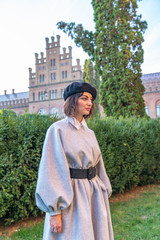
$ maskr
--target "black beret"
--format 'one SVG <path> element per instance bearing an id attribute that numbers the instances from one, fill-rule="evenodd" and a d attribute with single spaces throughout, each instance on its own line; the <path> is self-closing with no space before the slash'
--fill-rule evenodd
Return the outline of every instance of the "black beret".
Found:
<path id="1" fill-rule="evenodd" d="M 70 96 L 77 93 L 84 92 L 89 92 L 92 96 L 94 99 L 95 100 L 97 93 L 96 89 L 91 85 L 89 83 L 83 82 L 74 82 L 72 83 L 65 88 L 64 93 L 64 100 L 65 100 Z"/>

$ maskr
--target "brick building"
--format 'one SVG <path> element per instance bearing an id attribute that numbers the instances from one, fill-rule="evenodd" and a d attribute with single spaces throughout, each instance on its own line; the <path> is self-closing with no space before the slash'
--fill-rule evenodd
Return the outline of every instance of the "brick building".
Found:
<path id="1" fill-rule="evenodd" d="M 57 113 L 60 117 L 63 116 L 63 92 L 67 85 L 74 81 L 82 81 L 82 72 L 79 59 L 77 59 L 77 63 L 74 67 L 72 64 L 72 47 L 69 45 L 67 53 L 66 48 L 63 48 L 63 54 L 60 53 L 60 37 L 58 34 L 57 37 L 56 42 L 53 36 L 50 43 L 48 38 L 46 38 L 46 57 L 44 57 L 44 52 L 40 52 L 40 58 L 36 52 L 35 57 L 35 67 L 36 72 L 32 74 L 32 70 L 33 69 L 29 68 L 29 113 L 49 114 L 53 114 Z"/>
<path id="2" fill-rule="evenodd" d="M 151 118 L 155 118 L 160 117 L 160 72 L 156 73 L 146 74 L 142 75 L 142 82 L 145 88 L 145 92 L 144 97 L 146 112 Z"/>
<path id="3" fill-rule="evenodd" d="M 7 91 L 5 90 L 3 95 L 0 96 L 0 109 L 7 108 L 13 109 L 16 113 L 18 115 L 27 111 L 31 113 L 46 114 L 56 114 L 60 117 L 64 116 L 63 109 L 63 94 L 65 87 L 69 84 L 74 81 L 82 81 L 82 71 L 79 58 L 76 60 L 76 64 L 74 67 L 72 64 L 72 48 L 73 47 L 69 46 L 67 51 L 64 47 L 62 53 L 60 53 L 60 36 L 57 34 L 56 39 L 52 36 L 50 42 L 48 38 L 46 38 L 46 50 L 45 57 L 43 52 L 40 53 L 40 57 L 36 52 L 35 57 L 35 72 L 33 73 L 31 68 L 29 68 L 29 92 L 15 93 L 14 89 L 12 90 L 12 94 L 7 94 Z M 146 111 L 148 115 L 152 118 L 160 117 L 160 73 L 154 73 L 150 74 L 144 74 L 142 77 L 142 81 L 145 88 L 145 92 L 144 97 Z"/>
<path id="4" fill-rule="evenodd" d="M 35 72 L 33 73 L 31 68 L 29 68 L 29 92 L 21 93 L 15 93 L 13 89 L 11 94 L 7 94 L 6 89 L 3 95 L 0 96 L 0 109 L 7 108 L 13 109 L 16 113 L 18 115 L 27 111 L 30 113 L 47 114 L 56 114 L 60 117 L 64 116 L 63 109 L 63 92 L 67 85 L 74 81 L 82 81 L 82 72 L 79 59 L 76 60 L 76 64 L 74 67 L 72 64 L 72 48 L 70 45 L 68 48 L 68 52 L 64 47 L 62 55 L 60 52 L 60 37 L 58 34 L 55 41 L 55 37 L 51 37 L 51 43 L 47 37 L 46 40 L 46 50 L 45 57 L 43 52 L 40 53 L 40 57 L 36 52 L 35 57 Z"/>
<path id="5" fill-rule="evenodd" d="M 26 112 L 27 110 L 28 112 L 29 102 L 29 92 L 25 92 L 15 93 L 15 91 L 16 90 L 12 89 L 12 94 L 7 94 L 7 90 L 4 90 L 4 95 L 1 95 L 0 98 L 0 109 L 11 109 L 18 115 Z"/>

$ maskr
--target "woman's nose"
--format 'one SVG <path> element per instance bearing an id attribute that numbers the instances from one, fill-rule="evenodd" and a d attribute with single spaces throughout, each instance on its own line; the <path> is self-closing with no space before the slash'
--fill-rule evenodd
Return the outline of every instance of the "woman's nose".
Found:
<path id="1" fill-rule="evenodd" d="M 91 99 L 88 99 L 88 105 L 92 105 L 93 104 Z"/>

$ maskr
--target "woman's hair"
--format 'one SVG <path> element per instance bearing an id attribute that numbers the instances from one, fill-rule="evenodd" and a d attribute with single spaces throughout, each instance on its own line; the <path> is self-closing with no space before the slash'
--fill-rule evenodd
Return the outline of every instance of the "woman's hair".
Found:
<path id="1" fill-rule="evenodd" d="M 83 95 L 83 91 L 82 93 L 77 93 L 72 95 L 67 98 L 64 104 L 64 112 L 66 115 L 67 116 L 72 116 L 73 116 L 73 118 L 76 113 L 78 105 L 78 98 L 82 96 Z M 93 119 L 94 111 L 94 102 L 93 102 L 90 112 L 88 115 L 85 115 L 83 116 L 85 119 L 91 116 L 92 116 Z"/>

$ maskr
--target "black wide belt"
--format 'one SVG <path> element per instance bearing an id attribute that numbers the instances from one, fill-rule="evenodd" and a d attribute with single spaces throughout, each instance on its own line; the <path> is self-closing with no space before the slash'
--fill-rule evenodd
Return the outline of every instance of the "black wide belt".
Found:
<path id="1" fill-rule="evenodd" d="M 70 174 L 71 178 L 82 179 L 88 178 L 86 179 L 90 180 L 96 176 L 96 165 L 95 167 L 91 167 L 87 169 L 78 169 L 70 168 Z"/>

